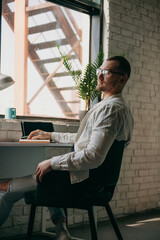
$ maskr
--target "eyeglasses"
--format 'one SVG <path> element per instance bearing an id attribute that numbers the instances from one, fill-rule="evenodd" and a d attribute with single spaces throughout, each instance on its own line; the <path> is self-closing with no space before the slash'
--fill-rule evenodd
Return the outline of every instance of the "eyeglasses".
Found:
<path id="1" fill-rule="evenodd" d="M 123 73 L 117 72 L 106 70 L 97 69 L 96 71 L 96 75 L 99 76 L 100 74 L 107 75 L 110 73 L 116 73 L 114 74 L 125 75 Z"/>

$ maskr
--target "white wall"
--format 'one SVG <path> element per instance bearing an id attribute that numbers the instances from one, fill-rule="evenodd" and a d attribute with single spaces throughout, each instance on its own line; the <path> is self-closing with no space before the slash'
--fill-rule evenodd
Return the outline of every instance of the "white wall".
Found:
<path id="1" fill-rule="evenodd" d="M 109 56 L 114 55 L 124 55 L 130 61 L 132 68 L 132 73 L 130 78 L 124 91 L 124 95 L 131 108 L 134 118 L 135 124 L 132 141 L 126 150 L 124 156 L 120 178 L 112 203 L 117 214 L 126 214 L 145 210 L 160 207 L 160 70 L 160 30 L 159 26 L 160 4 L 159 0 L 150 1 L 148 0 L 142 1 L 136 0 L 132 1 L 124 0 L 112 0 L 108 1 L 104 1 L 104 36 L 103 40 L 105 48 L 109 53 Z"/>

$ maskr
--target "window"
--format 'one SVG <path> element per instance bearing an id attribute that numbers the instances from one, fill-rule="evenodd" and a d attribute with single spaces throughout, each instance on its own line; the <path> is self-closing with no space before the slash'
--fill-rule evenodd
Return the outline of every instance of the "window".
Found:
<path id="1" fill-rule="evenodd" d="M 5 108 L 14 106 L 17 110 L 17 115 L 31 115 L 73 118 L 78 118 L 78 113 L 81 106 L 81 102 L 77 95 L 76 87 L 74 82 L 69 74 L 66 70 L 60 58 L 60 54 L 57 45 L 62 53 L 70 55 L 72 64 L 75 70 L 83 70 L 89 59 L 91 50 L 93 47 L 93 54 L 98 51 L 91 40 L 91 33 L 94 34 L 94 24 L 89 25 L 93 19 L 90 11 L 95 11 L 95 17 L 94 22 L 97 22 L 97 15 L 99 17 L 99 0 L 89 1 L 81 1 L 77 6 L 76 1 L 61 1 L 61 5 L 57 5 L 57 1 L 33 0 L 2 0 L 2 18 L 1 41 L 1 73 L 12 76 L 16 83 L 11 87 L 0 92 L 0 114 L 4 114 Z M 96 35 L 99 34 L 96 27 Z M 93 39 L 99 39 L 99 35 Z M 89 6 L 87 2 L 91 2 Z"/>

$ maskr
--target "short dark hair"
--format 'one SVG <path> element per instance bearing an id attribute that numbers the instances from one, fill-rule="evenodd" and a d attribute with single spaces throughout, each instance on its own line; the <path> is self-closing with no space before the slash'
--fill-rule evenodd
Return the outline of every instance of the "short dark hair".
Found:
<path id="1" fill-rule="evenodd" d="M 127 59 L 122 56 L 113 56 L 108 58 L 107 57 L 107 61 L 109 61 L 114 60 L 119 62 L 119 66 L 118 69 L 123 73 L 128 75 L 128 79 L 130 77 L 131 69 L 130 63 L 129 63 Z"/>

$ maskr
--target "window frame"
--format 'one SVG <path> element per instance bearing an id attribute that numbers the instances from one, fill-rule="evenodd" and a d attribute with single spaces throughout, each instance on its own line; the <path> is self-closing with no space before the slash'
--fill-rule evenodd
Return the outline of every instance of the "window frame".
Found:
<path id="1" fill-rule="evenodd" d="M 102 3 L 101 4 L 98 4 L 88 0 L 61 0 L 61 3 L 59 3 L 59 0 L 47 0 L 49 1 L 65 7 L 68 7 L 74 10 L 78 11 L 91 15 L 96 15 L 98 14 L 99 16 L 100 12 Z M 100 1 L 102 2 L 102 0 Z"/>
<path id="2" fill-rule="evenodd" d="M 89 51 L 89 58 L 91 61 L 94 60 L 97 55 L 98 51 L 100 50 L 100 46 L 103 47 L 102 43 L 103 33 L 103 10 L 104 0 L 100 0 L 100 4 L 98 4 L 91 1 L 93 0 L 61 0 L 61 3 L 59 3 L 59 0 L 47 0 L 47 1 L 58 4 L 59 5 L 70 8 L 77 11 L 85 13 L 89 15 L 90 15 L 90 32 Z M 97 32 L 99 32 L 98 36 Z M 95 37 L 96 35 L 97 35 L 97 37 Z M 97 28 L 98 25 L 98 30 Z"/>
<path id="3" fill-rule="evenodd" d="M 90 34 L 89 41 L 89 60 L 92 61 L 95 59 L 100 48 L 101 45 L 102 47 L 103 27 L 103 1 L 105 0 L 100 0 L 101 3 L 99 4 L 93 2 L 88 0 L 61 0 L 61 2 L 60 2 L 57 0 L 47 0 L 47 1 L 58 4 L 58 5 L 70 8 L 70 9 L 78 11 L 89 15 L 90 17 L 90 31 L 89 36 Z M 0 73 L 1 71 L 1 41 L 2 31 L 1 33 L 2 28 L 1 24 L 2 20 L 2 1 L 0 1 L 0 11 L 1 15 L 0 20 Z"/>

